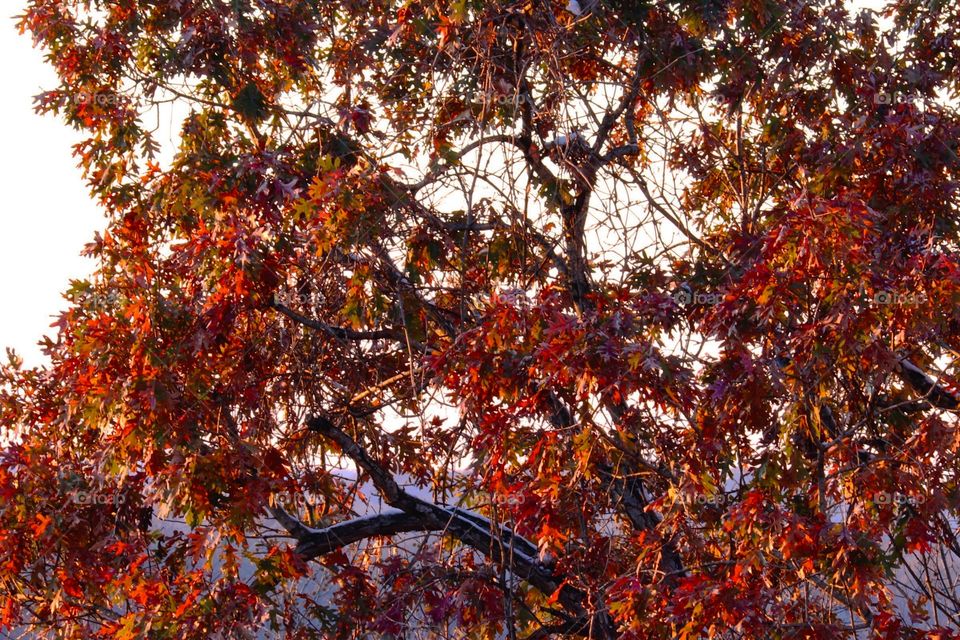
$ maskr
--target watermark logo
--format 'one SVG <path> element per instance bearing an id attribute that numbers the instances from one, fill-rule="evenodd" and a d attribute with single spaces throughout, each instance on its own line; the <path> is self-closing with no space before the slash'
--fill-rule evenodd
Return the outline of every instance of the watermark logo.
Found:
<path id="1" fill-rule="evenodd" d="M 81 105 L 94 105 L 102 107 L 114 106 L 120 102 L 120 97 L 117 93 L 107 91 L 93 92 L 83 90 L 72 95 L 72 101 Z"/>
<path id="2" fill-rule="evenodd" d="M 672 293 L 671 297 L 677 306 L 700 305 L 716 305 L 723 301 L 723 295 L 715 292 L 710 292 L 694 291 L 682 287 Z"/>
<path id="3" fill-rule="evenodd" d="M 493 105 L 501 107 L 510 106 L 514 106 L 523 100 L 518 95 L 510 92 L 503 93 L 496 91 L 491 90 L 480 92 L 482 91 L 471 92 L 466 95 L 464 100 L 467 104 L 480 105 Z"/>
<path id="4" fill-rule="evenodd" d="M 718 493 L 711 495 L 701 494 L 685 495 L 683 501 L 685 504 L 711 508 L 720 508 L 724 509 L 739 502 L 741 500 L 736 494 Z"/>
<path id="5" fill-rule="evenodd" d="M 312 500 L 307 496 L 299 494 L 289 494 L 277 493 L 270 496 L 269 501 L 270 506 L 276 507 L 288 513 L 306 513 L 316 508 L 317 504 L 317 500 Z"/>
<path id="6" fill-rule="evenodd" d="M 919 94 L 911 93 L 900 93 L 892 92 L 878 92 L 874 94 L 873 99 L 874 104 L 878 106 L 886 105 L 890 106 L 898 104 L 908 104 L 915 107 L 919 107 L 923 105 L 923 98 Z"/>
<path id="7" fill-rule="evenodd" d="M 274 304 L 292 308 L 301 307 L 310 307 L 318 305 L 321 301 L 319 294 L 313 292 L 307 293 L 299 293 L 295 291 L 284 290 L 275 292 L 273 299 Z"/>
<path id="8" fill-rule="evenodd" d="M 121 299 L 118 291 L 109 291 L 105 292 L 95 292 L 89 295 L 86 301 L 89 308 L 96 311 L 107 311 L 116 308 Z"/>
<path id="9" fill-rule="evenodd" d="M 884 305 L 919 305 L 927 302 L 927 298 L 925 294 L 921 292 L 915 293 L 904 293 L 892 291 L 882 290 L 874 293 L 872 300 L 873 304 Z"/>
<path id="10" fill-rule="evenodd" d="M 71 497 L 71 501 L 77 504 L 86 505 L 107 505 L 109 504 L 116 505 L 124 503 L 126 499 L 124 495 L 120 494 L 105 494 L 93 492 L 77 491 Z"/>
<path id="11" fill-rule="evenodd" d="M 893 492 L 886 492 L 880 491 L 869 495 L 869 500 L 877 505 L 904 505 L 917 506 L 923 504 L 926 500 L 925 496 L 919 495 L 914 496 Z"/>

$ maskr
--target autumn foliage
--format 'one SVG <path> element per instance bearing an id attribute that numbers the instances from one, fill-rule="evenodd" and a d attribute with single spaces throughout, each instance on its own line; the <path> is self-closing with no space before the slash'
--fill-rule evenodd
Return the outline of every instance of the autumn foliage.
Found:
<path id="1" fill-rule="evenodd" d="M 12 352 L 0 372 L 0 626 L 13 637 L 115 638 L 834 638 L 943 639 L 960 634 L 959 435 L 960 232 L 958 228 L 960 4 L 898 0 L 874 11 L 835 1 L 783 0 L 28 0 L 18 20 L 56 68 L 60 84 L 37 96 L 37 108 L 83 132 L 75 156 L 108 222 L 85 250 L 96 266 L 93 277 L 71 283 L 42 368 L 26 368 Z"/>

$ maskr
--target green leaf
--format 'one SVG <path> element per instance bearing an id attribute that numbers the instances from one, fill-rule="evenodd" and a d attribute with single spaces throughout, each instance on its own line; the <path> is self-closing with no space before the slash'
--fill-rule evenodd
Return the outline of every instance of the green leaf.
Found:
<path id="1" fill-rule="evenodd" d="M 232 101 L 232 107 L 247 120 L 255 122 L 264 118 L 268 112 L 266 98 L 255 83 L 249 82 L 235 95 Z"/>

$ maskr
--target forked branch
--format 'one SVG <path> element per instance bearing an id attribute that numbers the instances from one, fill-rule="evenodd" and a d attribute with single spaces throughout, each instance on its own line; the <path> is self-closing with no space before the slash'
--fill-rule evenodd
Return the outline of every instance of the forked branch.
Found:
<path id="1" fill-rule="evenodd" d="M 483 516 L 465 509 L 432 503 L 407 493 L 397 482 L 392 473 L 377 462 L 349 435 L 325 419 L 312 419 L 307 422 L 310 430 L 322 434 L 338 445 L 344 454 L 369 476 L 380 495 L 394 510 L 337 524 L 323 529 L 311 529 L 279 508 L 270 510 L 277 520 L 297 542 L 297 550 L 305 559 L 312 559 L 366 538 L 394 535 L 407 532 L 443 532 L 507 569 L 512 574 L 526 581 L 548 596 L 556 594 L 557 600 L 576 623 L 572 625 L 581 636 L 591 628 L 595 638 L 615 638 L 616 634 L 605 613 L 590 614 L 584 604 L 589 600 L 584 592 L 565 583 L 565 578 L 537 558 L 537 545 L 509 529 L 494 523 Z"/>

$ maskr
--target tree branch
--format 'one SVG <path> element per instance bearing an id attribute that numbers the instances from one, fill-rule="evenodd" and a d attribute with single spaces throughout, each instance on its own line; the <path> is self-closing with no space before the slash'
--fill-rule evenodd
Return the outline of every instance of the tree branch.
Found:
<path id="1" fill-rule="evenodd" d="M 656 513 L 647 510 L 646 492 L 639 478 L 632 476 L 626 477 L 616 473 L 609 466 L 601 466 L 599 470 L 601 478 L 606 482 L 614 496 L 619 502 L 623 512 L 635 530 L 640 531 L 655 531 L 662 518 Z M 678 577 L 684 577 L 686 573 L 682 559 L 676 550 L 672 541 L 666 540 L 660 550 L 661 555 L 660 568 L 663 573 L 668 584 L 673 584 Z"/>
<path id="2" fill-rule="evenodd" d="M 361 540 L 376 537 L 389 537 L 400 533 L 438 531 L 439 527 L 432 527 L 421 518 L 399 510 L 391 510 L 372 516 L 359 518 L 340 523 L 321 529 L 313 529 L 300 525 L 301 531 L 299 535 L 294 535 L 298 542 L 295 551 L 306 560 L 311 560 Z M 289 527 L 278 519 L 289 532 Z"/>
<path id="3" fill-rule="evenodd" d="M 901 358 L 898 363 L 895 371 L 899 377 L 918 393 L 929 403 L 935 407 L 946 410 L 956 410 L 960 405 L 960 401 L 955 394 L 925 373 L 907 358 Z"/>
<path id="4" fill-rule="evenodd" d="M 270 303 L 270 306 L 289 318 L 302 325 L 325 333 L 337 339 L 344 340 L 378 340 L 378 339 L 403 341 L 404 337 L 402 333 L 396 330 L 388 329 L 360 331 L 328 324 L 308 318 L 300 314 L 281 303 L 275 301 Z"/>
<path id="5" fill-rule="evenodd" d="M 405 185 L 398 183 L 406 190 L 413 194 L 415 194 L 444 175 L 447 171 L 460 162 L 466 155 L 482 146 L 487 144 L 504 143 L 518 146 L 515 136 L 508 134 L 498 134 L 477 139 L 469 143 L 459 150 L 451 160 L 430 172 L 421 180 L 415 184 Z"/>
<path id="6" fill-rule="evenodd" d="M 442 531 L 482 554 L 547 595 L 557 594 L 557 601 L 577 619 L 588 615 L 585 604 L 588 600 L 584 592 L 565 583 L 564 576 L 555 574 L 552 568 L 537 559 L 537 546 L 509 529 L 498 525 L 478 514 L 456 507 L 449 507 L 428 502 L 410 494 L 400 487 L 391 473 L 378 463 L 349 435 L 325 419 L 312 419 L 307 422 L 310 429 L 329 438 L 369 476 L 378 492 L 389 505 L 399 510 L 385 515 L 343 523 L 335 532 L 333 527 L 318 531 L 299 529 L 295 526 L 284 526 L 299 543 L 298 548 L 334 550 L 337 540 L 356 541 L 367 535 L 388 535 L 392 532 L 411 531 Z M 616 635 L 606 622 L 607 618 L 601 611 L 597 616 L 604 630 L 601 637 L 612 638 Z"/>

